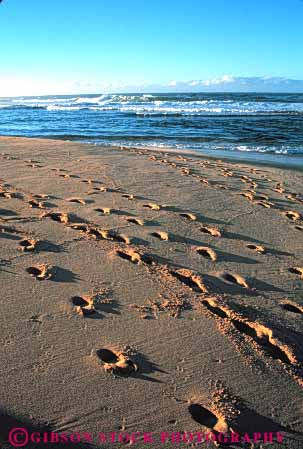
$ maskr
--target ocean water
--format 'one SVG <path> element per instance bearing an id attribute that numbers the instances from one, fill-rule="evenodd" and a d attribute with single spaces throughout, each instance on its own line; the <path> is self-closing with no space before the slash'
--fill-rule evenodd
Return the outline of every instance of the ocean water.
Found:
<path id="1" fill-rule="evenodd" d="M 303 160 L 303 94 L 226 93 L 210 94 L 197 93 L 165 94 L 116 94 L 69 96 L 53 96 L 0 98 L 0 135 L 53 138 L 107 145 L 117 145 L 143 147 L 154 147 L 197 150 L 209 154 L 229 154 L 242 159 L 250 153 L 256 158 L 267 155 L 272 159 L 283 161 L 290 157 L 301 165 Z"/>

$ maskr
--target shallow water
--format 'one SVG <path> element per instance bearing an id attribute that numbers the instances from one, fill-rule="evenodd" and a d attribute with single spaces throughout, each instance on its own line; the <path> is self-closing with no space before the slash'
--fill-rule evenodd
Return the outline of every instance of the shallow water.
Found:
<path id="1" fill-rule="evenodd" d="M 261 159 L 277 161 L 283 164 L 290 160 L 296 165 L 303 165 L 303 94 L 249 94 L 243 93 L 213 94 L 131 94 L 33 97 L 0 98 L 0 134 L 31 137 L 43 137 L 70 140 L 100 144 L 147 147 L 156 147 L 197 150 L 209 154 L 224 154 L 243 159 L 258 159 L 258 153 L 263 155 Z"/>

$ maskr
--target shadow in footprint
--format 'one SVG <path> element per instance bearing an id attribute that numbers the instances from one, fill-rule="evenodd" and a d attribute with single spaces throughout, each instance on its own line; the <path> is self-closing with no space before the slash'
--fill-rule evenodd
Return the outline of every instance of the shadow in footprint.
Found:
<path id="1" fill-rule="evenodd" d="M 58 253 L 63 252 L 65 251 L 63 247 L 47 240 L 42 240 L 44 241 L 39 241 L 37 245 L 37 251 L 40 252 L 49 252 Z"/>
<path id="2" fill-rule="evenodd" d="M 141 353 L 131 354 L 131 355 L 119 353 L 116 353 L 109 349 L 103 348 L 96 351 L 96 354 L 98 358 L 104 366 L 107 371 L 111 372 L 118 377 L 124 377 L 133 378 L 156 383 L 161 383 L 163 382 L 150 376 L 153 372 L 167 373 L 159 368 L 145 356 Z"/>
<path id="3" fill-rule="evenodd" d="M 111 213 L 115 215 L 122 216 L 136 216 L 132 213 L 124 210 L 115 209 L 111 209 Z"/>
<path id="4" fill-rule="evenodd" d="M 203 243 L 197 240 L 172 233 L 169 233 L 169 239 L 171 242 L 178 243 L 188 244 L 196 246 L 202 246 L 203 244 Z"/>
<path id="5" fill-rule="evenodd" d="M 108 187 L 107 190 L 107 192 L 114 193 L 124 193 L 121 189 L 117 188 L 112 188 Z M 100 184 L 102 184 L 101 181 Z"/>
<path id="6" fill-rule="evenodd" d="M 212 429 L 217 425 L 218 421 L 218 419 L 212 412 L 201 405 L 196 403 L 194 403 L 189 406 L 188 410 L 193 420 L 202 425 L 210 429 Z"/>
<path id="7" fill-rule="evenodd" d="M 135 199 L 137 200 L 148 201 L 146 202 L 152 201 L 150 198 L 139 195 L 135 195 Z"/>
<path id="8" fill-rule="evenodd" d="M 218 277 L 207 274 L 205 274 L 203 278 L 207 288 L 214 293 L 223 294 L 225 293 L 233 295 L 258 296 L 258 293 L 255 291 L 250 289 L 244 288 L 238 285 L 229 283 Z"/>
<path id="9" fill-rule="evenodd" d="M 260 292 L 276 292 L 285 293 L 285 290 L 255 278 L 249 277 L 246 278 L 249 288 L 244 288 L 238 285 L 230 283 L 221 278 L 206 274 L 205 279 L 214 293 L 222 293 L 239 294 L 251 296 L 258 296 Z"/>
<path id="10" fill-rule="evenodd" d="M 148 265 L 166 265 L 174 268 L 185 269 L 190 269 L 190 267 L 178 264 L 171 260 L 160 256 L 156 254 L 147 252 L 149 253 L 144 253 L 141 257 L 142 261 Z"/>
<path id="11" fill-rule="evenodd" d="M 55 282 L 69 283 L 73 283 L 80 279 L 79 277 L 70 270 L 61 267 L 55 266 L 57 267 L 53 267 L 54 269 L 55 274 L 52 280 Z"/>
<path id="12" fill-rule="evenodd" d="M 276 250 L 277 249 L 266 248 L 266 253 L 270 255 L 275 255 L 280 256 L 278 255 L 285 256 L 290 256 L 294 255 L 290 253 L 289 252 Z"/>
<path id="13" fill-rule="evenodd" d="M 5 216 L 16 216 L 18 215 L 17 212 L 7 209 L 0 209 L 0 215 Z"/>
<path id="14" fill-rule="evenodd" d="M 166 205 L 168 206 L 163 206 L 163 210 L 170 211 L 170 212 L 183 213 L 184 211 L 184 209 L 176 206 L 172 206 Z"/>
<path id="15" fill-rule="evenodd" d="M 249 277 L 248 280 L 249 285 L 259 291 L 268 292 L 277 292 L 284 293 L 287 292 L 283 289 L 275 286 L 266 282 L 259 280 L 255 278 Z"/>
<path id="16" fill-rule="evenodd" d="M 136 237 L 131 237 L 131 241 L 134 245 L 143 246 L 149 247 L 150 246 L 150 242 L 144 239 L 143 239 Z"/>
<path id="17" fill-rule="evenodd" d="M 144 223 L 145 226 L 153 227 L 155 226 L 160 227 L 161 225 L 161 223 L 157 221 L 153 220 L 145 220 Z"/>
<path id="18" fill-rule="evenodd" d="M 53 208 L 58 207 L 56 204 L 48 201 L 44 201 L 44 203 L 43 201 L 44 207 L 49 208 Z"/>
<path id="19" fill-rule="evenodd" d="M 290 303 L 283 303 L 279 305 L 282 306 L 280 307 L 287 311 L 290 312 L 298 314 L 303 314 L 303 310 L 295 305 Z"/>
<path id="20" fill-rule="evenodd" d="M 73 213 L 70 213 L 69 216 L 69 222 L 72 223 L 89 223 L 88 220 L 85 219 Z"/>
<path id="21" fill-rule="evenodd" d="M 256 260 L 246 257 L 229 253 L 223 251 L 219 251 L 216 249 L 217 254 L 220 261 L 232 262 L 236 263 L 251 264 L 259 264 L 260 262 Z"/>
<path id="22" fill-rule="evenodd" d="M 97 319 L 101 319 L 106 317 L 106 313 L 107 314 L 121 315 L 119 309 L 120 307 L 119 303 L 115 300 L 107 298 L 99 301 L 92 298 L 83 297 L 79 296 L 75 296 L 71 298 L 71 302 L 73 306 L 78 308 L 78 312 L 82 314 L 84 318 Z"/>
<path id="23" fill-rule="evenodd" d="M 4 232 L 0 232 L 0 238 L 2 238 L 10 240 L 19 240 L 22 238 L 17 235 L 16 235 L 9 233 Z"/>
<path id="24" fill-rule="evenodd" d="M 120 306 L 120 304 L 115 300 L 111 300 L 111 301 L 98 304 L 95 305 L 95 307 L 97 311 L 101 316 L 102 319 L 105 316 L 101 314 L 109 314 L 120 315 L 120 310 L 119 312 Z"/>
<path id="25" fill-rule="evenodd" d="M 225 225 L 229 224 L 226 221 L 218 219 L 212 218 L 206 216 L 201 214 L 197 214 L 197 221 L 203 223 L 212 223 Z"/>
<path id="26" fill-rule="evenodd" d="M 141 380 L 157 383 L 162 383 L 162 381 L 157 379 L 150 376 L 153 373 L 157 372 L 165 374 L 167 374 L 167 372 L 159 368 L 158 365 L 150 361 L 148 357 L 141 353 L 136 353 L 133 357 L 132 355 L 132 360 L 136 363 L 139 368 L 138 371 L 132 376 L 134 377 Z"/>
<path id="27" fill-rule="evenodd" d="M 290 439 L 289 436 L 302 436 L 302 433 L 295 431 L 288 427 L 283 426 L 270 418 L 261 415 L 252 409 L 246 406 L 242 403 L 238 404 L 238 408 L 240 412 L 236 418 L 232 425 L 233 430 L 240 435 L 244 435 L 246 433 L 252 435 L 255 433 L 265 434 L 271 433 L 275 434 L 279 433 L 283 435 L 285 441 L 285 433 L 288 434 L 287 439 Z M 238 446 L 244 447 L 239 443 Z"/>
<path id="28" fill-rule="evenodd" d="M 245 305 L 245 316 L 252 322 L 260 322 L 273 331 L 276 336 L 281 336 L 283 341 L 291 346 L 293 352 L 296 356 L 299 361 L 303 360 L 303 353 L 301 341 L 302 339 L 302 334 L 294 329 L 290 326 L 287 326 L 285 322 L 281 323 L 277 322 L 275 315 L 268 314 L 268 310 L 264 309 L 257 309 L 253 307 Z M 236 301 L 231 301 L 230 303 L 233 309 L 242 315 L 243 314 L 243 310 Z M 294 313 L 303 313 L 293 305 L 288 303 L 287 306 L 291 305 L 292 307 L 282 308 L 285 310 L 290 311 Z M 287 304 L 281 304 L 280 303 L 280 307 Z M 298 373 L 300 378 L 303 376 Z"/>
<path id="29" fill-rule="evenodd" d="M 13 273 L 13 271 L 8 270 L 7 267 L 11 265 L 11 261 L 9 260 L 4 259 L 0 259 L 0 270 L 8 273 Z M 6 268 L 3 268 L 4 267 Z"/>

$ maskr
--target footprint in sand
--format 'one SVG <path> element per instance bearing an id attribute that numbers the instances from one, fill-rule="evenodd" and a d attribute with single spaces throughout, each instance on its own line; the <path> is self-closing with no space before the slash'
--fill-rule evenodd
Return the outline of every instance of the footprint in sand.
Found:
<path id="1" fill-rule="evenodd" d="M 134 195 L 130 194 L 123 194 L 122 197 L 127 199 L 130 200 L 134 200 Z"/>
<path id="2" fill-rule="evenodd" d="M 241 276 L 239 274 L 227 272 L 224 272 L 222 275 L 223 279 L 231 283 L 236 284 L 240 286 L 245 288 L 249 288 L 249 287 L 245 279 Z"/>
<path id="3" fill-rule="evenodd" d="M 0 225 L 0 233 L 13 234 L 17 235 L 18 234 L 21 232 L 16 229 L 12 227 L 4 225 Z"/>
<path id="4" fill-rule="evenodd" d="M 0 197 L 8 199 L 11 199 L 15 197 L 15 193 L 13 192 L 9 192 L 11 191 L 3 190 L 5 191 L 0 191 Z"/>
<path id="5" fill-rule="evenodd" d="M 215 298 L 207 298 L 202 303 L 208 310 L 220 318 L 228 320 L 234 327 L 237 331 L 252 338 L 265 352 L 273 358 L 282 362 L 288 365 L 296 364 L 297 362 L 296 358 L 293 354 L 292 350 L 286 345 L 281 343 L 278 339 L 274 337 L 272 329 L 268 328 L 257 322 L 251 322 L 242 317 L 235 317 L 234 312 L 227 307 L 219 305 Z"/>
<path id="6" fill-rule="evenodd" d="M 53 278 L 55 273 L 54 272 L 54 267 L 51 266 L 46 264 L 41 264 L 36 266 L 30 267 L 26 269 L 27 273 L 34 277 L 38 280 L 47 280 Z"/>
<path id="7" fill-rule="evenodd" d="M 71 223 L 73 224 L 69 224 L 68 227 L 72 229 L 77 230 L 84 232 L 87 232 L 88 230 L 88 225 L 84 223 Z"/>
<path id="8" fill-rule="evenodd" d="M 285 192 L 285 189 L 281 187 L 278 187 L 274 188 L 274 191 L 280 193 L 281 194 Z"/>
<path id="9" fill-rule="evenodd" d="M 260 200 L 259 201 L 255 201 L 255 204 L 257 204 L 265 208 L 271 208 L 273 205 L 274 204 L 266 201 Z"/>
<path id="10" fill-rule="evenodd" d="M 154 203 L 149 203 L 144 205 L 143 206 L 143 207 L 152 209 L 153 210 L 159 210 L 161 209 L 161 205 Z"/>
<path id="11" fill-rule="evenodd" d="M 135 264 L 139 264 L 141 262 L 141 258 L 140 254 L 133 250 L 125 251 L 120 250 L 116 250 L 116 254 L 123 259 L 127 260 Z"/>
<path id="12" fill-rule="evenodd" d="M 105 371 L 109 372 L 116 375 L 128 376 L 138 371 L 139 369 L 138 365 L 130 358 L 126 354 L 122 353 L 117 353 L 105 348 L 103 348 L 96 351 L 96 355 L 99 360 L 102 364 Z"/>
<path id="13" fill-rule="evenodd" d="M 194 274 L 188 270 L 178 270 L 174 271 L 170 271 L 171 275 L 178 279 L 180 282 L 189 287 L 193 290 L 200 293 L 207 293 L 208 291 L 202 280 L 200 276 Z"/>
<path id="14" fill-rule="evenodd" d="M 66 201 L 67 201 L 80 204 L 82 205 L 86 205 L 87 203 L 88 202 L 84 199 L 80 198 L 67 198 Z"/>
<path id="15" fill-rule="evenodd" d="M 103 192 L 107 192 L 108 188 L 107 190 L 107 187 L 103 186 L 98 186 L 100 187 L 94 187 L 93 190 Z"/>
<path id="16" fill-rule="evenodd" d="M 260 324 L 255 322 L 241 321 L 236 319 L 232 319 L 231 322 L 238 331 L 250 337 L 268 354 L 273 358 L 282 362 L 288 365 L 296 364 L 297 361 L 295 356 L 293 354 L 291 348 L 284 344 L 282 344 L 275 338 L 274 338 L 272 329 L 266 327 Z"/>
<path id="17" fill-rule="evenodd" d="M 169 240 L 169 236 L 168 233 L 167 233 L 163 231 L 156 231 L 152 233 L 151 234 L 151 235 L 159 239 L 164 241 L 168 241 Z"/>
<path id="18" fill-rule="evenodd" d="M 258 197 L 259 199 L 263 200 L 268 201 L 269 199 L 268 195 L 263 194 L 259 194 Z"/>
<path id="19" fill-rule="evenodd" d="M 122 242 L 128 245 L 131 243 L 131 239 L 127 236 L 123 234 L 119 234 L 118 232 L 111 230 L 103 230 L 99 228 L 91 227 L 87 227 L 86 231 L 85 231 L 87 235 L 92 237 L 96 239 L 106 240 L 110 240 L 118 242 Z"/>
<path id="20" fill-rule="evenodd" d="M 289 271 L 292 273 L 300 275 L 300 276 L 303 280 L 303 268 L 301 267 L 292 267 L 288 269 L 290 270 Z"/>
<path id="21" fill-rule="evenodd" d="M 141 226 L 144 226 L 144 221 L 142 219 L 134 218 L 127 218 L 126 220 L 131 223 Z"/>
<path id="22" fill-rule="evenodd" d="M 45 207 L 44 203 L 40 201 L 38 201 L 34 199 L 33 199 L 29 201 L 28 200 L 28 204 L 29 204 L 31 208 L 35 208 L 44 209 Z"/>
<path id="23" fill-rule="evenodd" d="M 192 221 L 196 221 L 197 219 L 197 218 L 194 214 L 190 213 L 180 213 L 180 216 L 187 219 L 188 220 Z"/>
<path id="24" fill-rule="evenodd" d="M 188 175 L 190 174 L 190 170 L 188 168 L 184 167 L 182 168 L 181 169 L 181 175 Z"/>
<path id="25" fill-rule="evenodd" d="M 209 227 L 203 226 L 200 230 L 201 232 L 217 237 L 221 237 L 222 234 L 221 233 L 218 229 L 213 227 Z"/>
<path id="26" fill-rule="evenodd" d="M 287 196 L 286 194 L 286 199 L 293 201 L 296 201 L 295 195 L 294 197 L 292 194 L 288 194 Z"/>
<path id="27" fill-rule="evenodd" d="M 264 254 L 266 251 L 264 247 L 265 246 L 259 245 L 249 244 L 248 243 L 247 248 L 252 250 L 260 254 Z"/>
<path id="28" fill-rule="evenodd" d="M 54 168 L 56 167 L 50 169 L 51 171 L 60 172 L 64 172 L 67 170 L 60 168 Z"/>
<path id="29" fill-rule="evenodd" d="M 231 172 L 224 172 L 222 176 L 227 177 L 233 177 L 233 173 Z"/>
<path id="30" fill-rule="evenodd" d="M 111 208 L 105 207 L 101 208 L 99 208 L 93 209 L 97 212 L 99 212 L 105 215 L 109 215 L 111 212 Z"/>
<path id="31" fill-rule="evenodd" d="M 92 315 L 97 313 L 97 311 L 94 306 L 92 298 L 87 296 L 79 297 L 81 296 L 76 296 L 71 299 L 71 301 L 77 312 L 78 313 L 83 316 L 87 316 Z"/>
<path id="32" fill-rule="evenodd" d="M 287 311 L 290 312 L 298 314 L 303 314 L 303 307 L 289 302 L 285 302 L 280 304 L 281 308 L 282 308 Z"/>
<path id="33" fill-rule="evenodd" d="M 128 245 L 132 242 L 131 241 L 129 237 L 123 234 L 119 234 L 119 233 L 115 231 L 109 230 L 108 233 L 108 238 L 115 241 L 120 242 L 122 242 Z"/>
<path id="34" fill-rule="evenodd" d="M 201 405 L 196 403 L 189 404 L 188 410 L 193 420 L 206 427 L 215 431 L 224 433 L 228 432 L 229 428 L 227 423 L 223 417 L 219 417 L 214 413 Z"/>
<path id="35" fill-rule="evenodd" d="M 43 214 L 42 217 L 47 217 L 52 219 L 53 220 L 64 224 L 68 224 L 70 220 L 70 218 L 68 214 L 67 213 L 59 212 L 48 212 L 50 213 Z"/>
<path id="36" fill-rule="evenodd" d="M 36 199 L 48 199 L 51 197 L 47 194 L 33 194 L 32 197 Z"/>
<path id="37" fill-rule="evenodd" d="M 239 177 L 241 178 L 240 179 L 245 182 L 251 182 L 251 180 L 247 175 L 243 175 Z"/>
<path id="38" fill-rule="evenodd" d="M 96 239 L 110 240 L 109 231 L 100 229 L 99 228 L 91 227 L 87 226 L 85 231 L 87 235 L 92 237 Z"/>
<path id="39" fill-rule="evenodd" d="M 196 250 L 197 253 L 212 260 L 212 261 L 216 261 L 217 259 L 217 255 L 215 251 L 209 247 L 197 247 Z"/>
<path id="40" fill-rule="evenodd" d="M 33 251 L 36 249 L 38 242 L 38 240 L 34 239 L 25 239 L 19 242 L 20 248 L 23 251 Z"/>
<path id="41" fill-rule="evenodd" d="M 251 201 L 255 200 L 254 199 L 254 197 L 253 193 L 249 192 L 243 192 L 238 195 L 240 195 L 250 200 Z"/>
<path id="42" fill-rule="evenodd" d="M 288 218 L 293 221 L 296 221 L 300 219 L 301 217 L 299 213 L 295 211 L 290 210 L 283 213 L 283 215 L 284 215 Z"/>
<path id="43" fill-rule="evenodd" d="M 36 168 L 40 168 L 43 166 L 35 164 L 31 163 L 32 164 L 26 164 L 27 167 Z"/>

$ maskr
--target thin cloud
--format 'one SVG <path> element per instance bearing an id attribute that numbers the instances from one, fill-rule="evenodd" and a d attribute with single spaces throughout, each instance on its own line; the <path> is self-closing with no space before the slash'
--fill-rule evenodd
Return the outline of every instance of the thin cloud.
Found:
<path id="1" fill-rule="evenodd" d="M 274 77 L 270 76 L 256 77 L 239 77 L 227 74 L 221 76 L 205 79 L 194 79 L 187 81 L 178 81 L 174 80 L 164 83 L 157 83 L 140 82 L 129 84 L 122 81 L 110 82 L 103 80 L 63 80 L 49 81 L 45 79 L 37 80 L 32 79 L 6 78 L 0 76 L 0 96 L 52 95 L 61 94 L 70 94 L 75 95 L 84 94 L 115 93 L 136 92 L 140 93 L 163 92 L 303 92 L 303 80 L 296 80 L 284 77 Z"/>

